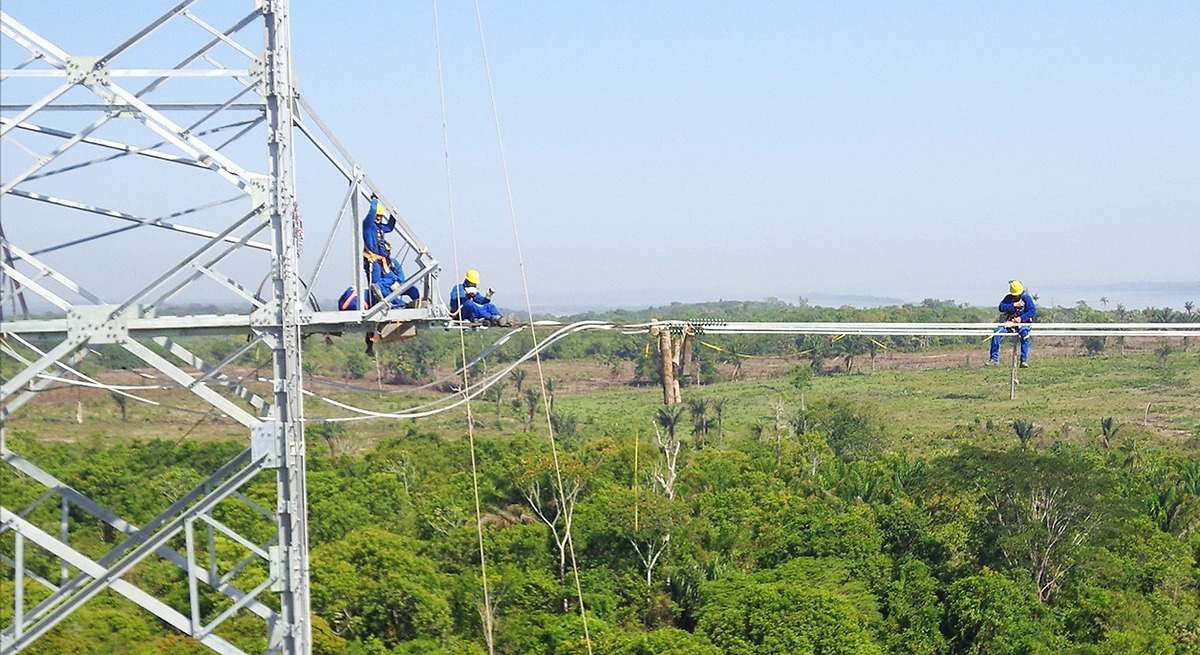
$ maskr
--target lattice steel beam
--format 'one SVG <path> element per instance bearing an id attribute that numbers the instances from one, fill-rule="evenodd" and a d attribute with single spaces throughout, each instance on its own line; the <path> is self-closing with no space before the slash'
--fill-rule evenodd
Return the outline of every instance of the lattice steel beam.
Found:
<path id="1" fill-rule="evenodd" d="M 362 288 L 360 198 L 383 194 L 293 87 L 288 0 L 262 0 L 227 29 L 219 30 L 193 10 L 194 0 L 182 0 L 96 57 L 69 52 L 6 13 L 0 11 L 0 34 L 30 53 L 30 58 L 0 73 L 9 103 L 0 104 L 0 146 L 16 145 L 14 131 L 60 140 L 46 156 L 30 150 L 34 161 L 0 184 L 0 198 L 40 201 L 44 211 L 81 212 L 133 224 L 85 236 L 69 235 L 53 246 L 25 247 L 0 234 L 0 271 L 11 290 L 36 292 L 66 316 L 33 319 L 0 315 L 3 356 L 19 365 L 0 385 L 0 453 L 7 467 L 48 490 L 31 510 L 55 494 L 62 503 L 58 536 L 45 532 L 11 508 L 0 506 L 0 533 L 17 539 L 18 550 L 3 562 L 14 569 L 18 583 L 14 622 L 0 631 L 4 653 L 21 650 L 69 618 L 75 610 L 106 589 L 122 595 L 218 653 L 241 653 L 238 645 L 216 634 L 230 617 L 245 611 L 263 618 L 270 652 L 310 653 L 311 641 L 301 363 L 303 334 L 375 328 L 383 322 L 446 321 L 449 312 L 439 302 L 408 310 L 381 305 L 348 311 L 321 311 L 310 289 L 322 274 L 342 276 L 356 291 Z M 121 346 L 225 416 L 245 426 L 250 447 L 140 529 L 13 451 L 3 442 L 5 422 L 54 380 L 106 389 L 140 401 L 155 403 L 72 368 L 98 343 Z M 150 218 L 76 198 L 58 175 L 71 171 L 83 173 L 131 155 L 142 164 L 193 175 L 216 175 L 238 188 L 238 196 L 205 202 Z M 202 244 L 139 282 L 137 291 L 113 302 L 101 289 L 83 289 L 42 256 L 92 247 L 101 238 L 145 226 L 148 241 L 172 231 L 201 240 Z M 293 130 L 298 127 L 349 185 L 329 237 L 310 273 L 302 276 Z M 173 20 L 205 35 L 202 46 L 172 66 L 119 66 L 114 60 Z M 190 608 L 182 613 L 121 578 L 153 555 L 185 570 Z M 202 279 L 209 279 L 253 311 L 220 315 L 157 316 L 157 309 Z M 105 523 L 126 537 L 100 559 L 91 559 L 69 545 L 71 507 Z M 222 371 L 260 344 L 271 349 L 270 398 L 259 396 Z M 211 513 L 225 500 L 244 503 L 275 525 L 265 544 L 239 533 Z M 418 285 L 429 298 L 439 267 L 409 223 L 400 219 L 396 236 L 416 254 L 417 270 L 400 289 Z M 206 363 L 169 335 L 240 334 L 249 339 L 215 364 Z M 182 88 L 201 80 L 238 82 L 236 91 L 166 102 L 150 98 L 164 82 Z M 270 283 L 265 291 L 226 273 L 225 259 L 236 253 L 259 256 Z M 116 119 L 136 119 L 156 138 L 151 146 L 94 134 Z M 223 149 L 258 129 L 268 168 L 262 173 Z M 36 114 L 61 111 L 98 113 L 84 128 L 72 132 L 39 123 Z M 275 475 L 276 502 L 269 510 L 241 493 L 249 481 L 266 472 Z M 62 568 L 58 585 L 28 571 L 27 553 L 35 548 L 55 556 Z M 8 85 L 40 80 L 63 83 L 31 102 L 12 103 Z M 166 221 L 203 210 L 222 214 L 219 224 L 208 230 Z M 209 617 L 200 610 L 201 583 L 228 597 L 227 605 Z M 215 542 L 219 537 L 249 553 L 224 570 L 217 560 Z M 346 266 L 332 266 L 330 243 L 340 234 L 350 237 L 354 250 Z M 209 52 L 224 44 L 249 60 L 247 65 L 224 67 Z M 269 573 L 245 592 L 233 585 L 238 576 L 256 563 Z M 70 149 L 102 149 L 103 155 L 47 168 Z M 45 586 L 50 595 L 30 608 L 24 601 L 25 579 Z M 245 110 L 258 113 L 215 128 L 201 129 L 211 118 Z M 246 46 L 242 29 L 259 21 L 262 42 Z M 97 98 L 87 103 L 63 99 L 75 87 L 90 90 Z M 139 91 L 126 90 L 115 79 L 153 77 Z M 244 197 L 251 211 L 225 216 L 224 205 Z M 180 123 L 167 116 L 186 111 L 204 112 L 199 118 Z M 239 130 L 215 146 L 205 139 L 231 127 Z M 298 115 L 301 106 L 316 129 L 310 129 Z M 259 596 L 274 593 L 279 610 Z M 44 186 L 36 192 L 24 187 L 34 179 Z M 183 535 L 183 553 L 169 545 Z M 207 541 L 207 565 L 197 560 Z M 51 368 L 62 369 L 64 378 L 45 374 Z M 31 220 L 14 213 L 9 224 Z M 40 59 L 49 68 L 29 68 Z"/>

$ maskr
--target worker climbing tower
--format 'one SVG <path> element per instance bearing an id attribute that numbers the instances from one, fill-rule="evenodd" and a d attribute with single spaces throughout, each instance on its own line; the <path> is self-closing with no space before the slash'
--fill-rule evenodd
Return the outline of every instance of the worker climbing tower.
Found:
<path id="1" fill-rule="evenodd" d="M 361 219 L 373 195 L 395 216 L 394 206 L 305 100 L 293 77 L 288 0 L 243 2 L 183 0 L 137 29 L 118 35 L 90 27 L 82 41 L 106 46 L 82 51 L 0 11 L 3 104 L 0 108 L 0 332 L 0 448 L 2 476 L 45 491 L 29 499 L 0 497 L 0 549 L 15 595 L 0 599 L 15 611 L 0 633 L 3 654 L 22 651 L 102 592 L 117 594 L 218 653 L 240 653 L 260 646 L 234 643 L 225 629 L 231 617 L 250 614 L 261 619 L 267 652 L 308 653 L 311 647 L 301 344 L 306 334 L 372 330 L 381 324 L 446 320 L 446 308 L 436 302 L 438 263 L 403 218 L 395 228 L 410 274 L 392 296 L 417 288 L 426 302 L 400 309 L 387 302 L 340 312 L 319 289 L 351 287 L 362 298 Z M 167 383 L 189 390 L 202 406 L 172 410 L 233 419 L 244 431 L 247 447 L 193 488 L 172 490 L 173 503 L 138 526 L 54 475 L 24 452 L 9 424 L 17 411 L 47 389 L 65 384 L 104 389 L 119 399 L 163 407 L 141 389 Z M 151 557 L 181 568 L 183 608 L 138 587 L 129 575 Z M 135 357 L 139 366 L 155 369 L 154 384 L 116 386 L 86 374 L 82 359 Z M 246 341 L 216 361 L 205 361 L 177 337 L 207 334 L 245 335 Z M 243 311 L 180 313 L 175 308 L 198 297 L 211 304 L 244 307 Z M 258 516 L 259 530 L 234 530 L 225 518 L 237 512 Z M 107 552 L 84 552 L 77 544 L 103 530 Z M 249 492 L 274 482 L 273 505 Z M 257 352 L 267 354 L 259 370 L 238 375 Z M 64 5 L 62 11 L 102 12 L 104 5 Z M 80 15 L 73 24 L 94 24 Z"/>

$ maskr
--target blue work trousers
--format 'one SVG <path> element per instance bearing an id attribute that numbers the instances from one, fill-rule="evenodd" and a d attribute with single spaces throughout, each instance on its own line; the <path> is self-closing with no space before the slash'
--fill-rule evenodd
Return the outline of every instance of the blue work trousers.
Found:
<path id="1" fill-rule="evenodd" d="M 478 303 L 473 300 L 469 299 L 461 304 L 461 319 L 467 321 L 484 321 L 501 316 L 501 313 L 493 302 L 482 303 Z"/>
<path id="2" fill-rule="evenodd" d="M 1020 362 L 1027 362 L 1031 344 L 1030 327 L 1025 324 L 1017 328 L 1008 328 L 1004 326 L 998 326 L 995 330 L 997 336 L 992 337 L 990 351 L 990 359 L 993 361 L 999 361 L 999 353 L 1001 345 L 1003 339 L 1002 334 L 1016 332 L 1018 333 L 1021 341 L 1020 348 Z"/>

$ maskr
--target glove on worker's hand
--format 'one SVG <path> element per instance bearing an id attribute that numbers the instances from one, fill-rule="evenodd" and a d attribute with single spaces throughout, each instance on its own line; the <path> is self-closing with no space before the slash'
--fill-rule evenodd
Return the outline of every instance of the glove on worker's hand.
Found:
<path id="1" fill-rule="evenodd" d="M 487 291 L 487 294 L 489 298 L 495 295 L 495 290 L 496 289 L 489 287 Z"/>

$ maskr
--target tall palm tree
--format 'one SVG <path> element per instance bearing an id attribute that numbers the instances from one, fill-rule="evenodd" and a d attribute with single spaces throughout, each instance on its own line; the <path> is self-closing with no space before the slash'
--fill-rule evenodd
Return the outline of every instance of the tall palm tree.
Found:
<path id="1" fill-rule="evenodd" d="M 526 423 L 525 428 L 527 431 L 531 429 L 533 420 L 540 405 L 541 399 L 541 394 L 539 390 L 535 389 L 530 389 L 525 391 L 524 396 L 526 407 Z"/>
<path id="2" fill-rule="evenodd" d="M 526 378 L 526 372 L 521 368 L 519 367 L 514 369 L 510 375 L 512 378 L 516 386 L 516 390 L 518 395 L 522 394 L 523 390 L 523 384 Z"/>
<path id="3" fill-rule="evenodd" d="M 667 432 L 670 439 L 674 440 L 678 423 L 682 416 L 684 410 L 682 406 L 677 405 L 669 407 L 660 407 L 657 411 L 655 418 L 656 424 Z"/>
<path id="4" fill-rule="evenodd" d="M 554 412 L 555 394 L 556 386 L 554 380 L 551 378 L 546 378 L 545 385 L 546 395 L 550 411 Z"/>
<path id="5" fill-rule="evenodd" d="M 709 403 L 707 399 L 699 398 L 688 400 L 687 406 L 693 422 L 692 433 L 695 438 L 695 445 L 698 450 L 704 447 L 707 436 L 709 424 L 709 418 L 708 413 L 709 407 Z"/>
<path id="6" fill-rule="evenodd" d="M 712 407 L 717 426 L 719 441 L 723 442 L 723 438 L 724 434 L 723 429 L 723 421 L 727 404 L 727 399 L 723 398 L 719 398 L 712 402 Z"/>

